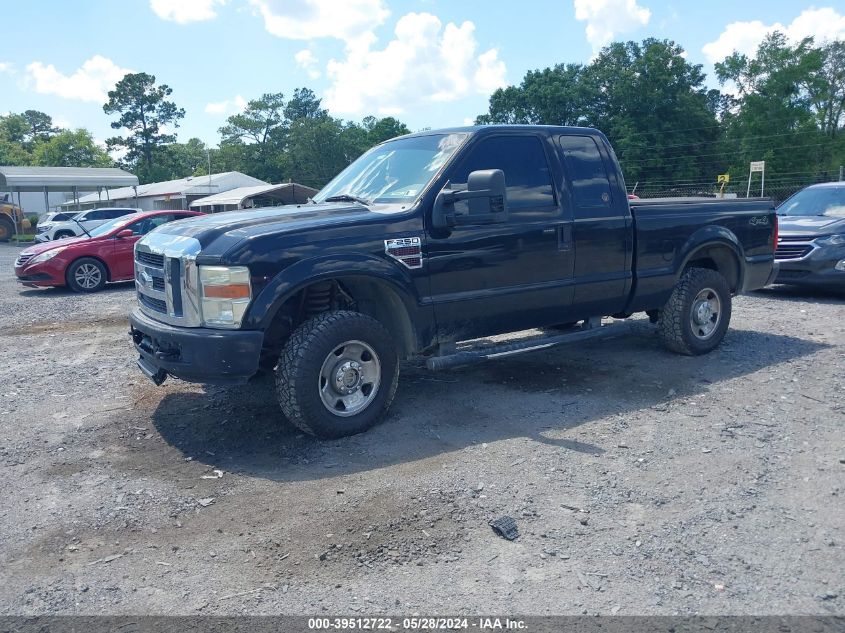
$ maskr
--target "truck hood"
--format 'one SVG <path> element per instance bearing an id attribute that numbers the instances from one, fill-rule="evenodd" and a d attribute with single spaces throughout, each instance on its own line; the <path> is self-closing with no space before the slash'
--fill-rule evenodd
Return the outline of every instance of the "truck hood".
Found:
<path id="1" fill-rule="evenodd" d="M 840 232 L 845 232 L 845 218 L 841 217 L 823 216 L 779 216 L 778 219 L 779 230 L 781 234 L 824 235 Z"/>
<path id="2" fill-rule="evenodd" d="M 384 218 L 384 214 L 359 204 L 338 203 L 308 204 L 261 208 L 247 211 L 232 211 L 171 222 L 157 229 L 152 233 L 194 238 L 204 250 L 212 243 L 219 240 L 230 246 L 242 240 L 269 234 L 283 234 L 325 226 L 363 222 L 370 219 Z M 386 204 L 378 208 L 389 208 Z"/>

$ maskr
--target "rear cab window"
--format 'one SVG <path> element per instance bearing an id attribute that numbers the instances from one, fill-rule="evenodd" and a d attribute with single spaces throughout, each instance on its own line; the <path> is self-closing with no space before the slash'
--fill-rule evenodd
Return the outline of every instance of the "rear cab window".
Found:
<path id="1" fill-rule="evenodd" d="M 590 209 L 593 214 L 604 209 L 611 210 L 613 200 L 608 171 L 595 139 L 589 136 L 563 135 L 557 139 L 562 151 L 566 174 L 577 209 Z"/>

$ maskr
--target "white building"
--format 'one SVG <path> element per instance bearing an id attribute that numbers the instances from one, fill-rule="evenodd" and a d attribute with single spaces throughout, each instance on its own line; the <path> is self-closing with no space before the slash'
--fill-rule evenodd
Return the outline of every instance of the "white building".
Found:
<path id="1" fill-rule="evenodd" d="M 81 210 L 105 206 L 125 206 L 141 208 L 143 210 L 188 210 L 192 202 L 201 198 L 242 187 L 268 185 L 266 182 L 239 172 L 225 172 L 202 176 L 195 176 L 174 180 L 108 190 L 84 196 L 78 200 Z M 76 203 L 71 201 L 63 204 L 64 208 L 76 209 Z"/>

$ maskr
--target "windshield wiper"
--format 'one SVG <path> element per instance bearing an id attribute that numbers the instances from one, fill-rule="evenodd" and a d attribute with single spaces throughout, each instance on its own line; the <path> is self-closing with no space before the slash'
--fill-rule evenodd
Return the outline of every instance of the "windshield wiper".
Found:
<path id="1" fill-rule="evenodd" d="M 340 194 L 338 195 L 330 196 L 324 199 L 323 202 L 356 202 L 365 206 L 369 206 L 371 202 L 363 198 L 354 195 L 348 194 Z"/>
<path id="2" fill-rule="evenodd" d="M 73 220 L 82 230 L 90 239 L 91 235 L 79 221 L 78 219 L 72 218 Z"/>

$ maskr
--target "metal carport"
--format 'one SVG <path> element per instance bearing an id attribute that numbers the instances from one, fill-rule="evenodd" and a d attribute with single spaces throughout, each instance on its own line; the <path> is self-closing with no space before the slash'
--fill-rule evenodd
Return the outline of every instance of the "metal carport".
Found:
<path id="1" fill-rule="evenodd" d="M 248 208 L 250 202 L 257 199 L 266 201 L 272 204 L 296 204 L 303 203 L 316 194 L 318 190 L 296 183 L 282 183 L 284 184 L 240 187 L 195 200 L 189 205 L 193 209 L 205 210 L 212 212 L 234 210 Z"/>
<path id="2" fill-rule="evenodd" d="M 101 192 L 104 188 L 108 194 L 108 187 L 138 186 L 138 177 L 119 168 L 42 167 L 0 166 L 0 191 L 18 192 L 18 203 L 20 207 L 20 193 L 44 191 L 46 202 L 48 191 L 73 192 L 74 201 L 78 201 L 80 191 L 94 191 Z M 49 210 L 49 201 L 46 206 Z"/>

